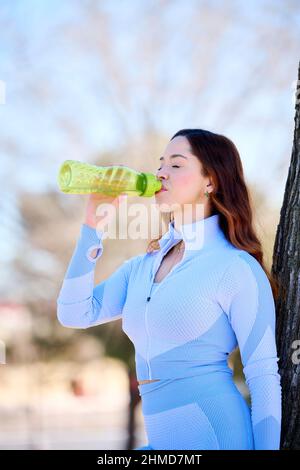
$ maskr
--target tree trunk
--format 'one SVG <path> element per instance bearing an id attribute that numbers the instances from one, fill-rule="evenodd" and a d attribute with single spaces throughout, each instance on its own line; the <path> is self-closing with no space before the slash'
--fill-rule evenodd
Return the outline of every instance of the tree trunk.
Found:
<path id="1" fill-rule="evenodd" d="M 278 364 L 281 377 L 282 391 L 282 410 L 281 449 L 287 449 L 300 450 L 300 324 L 300 64 L 299 62 L 298 78 L 296 94 L 296 109 L 294 138 L 291 161 L 280 216 L 280 220 L 277 230 L 274 247 L 272 273 L 280 283 L 278 300 L 276 302 L 276 337 L 279 360 Z"/>

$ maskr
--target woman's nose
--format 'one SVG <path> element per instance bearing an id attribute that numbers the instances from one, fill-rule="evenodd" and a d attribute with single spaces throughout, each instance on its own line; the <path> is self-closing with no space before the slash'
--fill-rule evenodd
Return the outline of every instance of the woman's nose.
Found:
<path id="1" fill-rule="evenodd" d="M 161 169 L 162 170 L 158 170 L 156 174 L 157 178 L 159 179 L 164 178 L 162 179 L 167 179 L 169 176 L 165 170 Z"/>

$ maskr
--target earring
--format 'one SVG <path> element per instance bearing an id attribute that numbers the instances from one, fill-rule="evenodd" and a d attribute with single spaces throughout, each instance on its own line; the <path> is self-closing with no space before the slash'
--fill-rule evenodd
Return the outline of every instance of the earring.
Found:
<path id="1" fill-rule="evenodd" d="M 209 194 L 207 190 L 205 193 L 204 193 L 207 198 L 209 197 Z"/>

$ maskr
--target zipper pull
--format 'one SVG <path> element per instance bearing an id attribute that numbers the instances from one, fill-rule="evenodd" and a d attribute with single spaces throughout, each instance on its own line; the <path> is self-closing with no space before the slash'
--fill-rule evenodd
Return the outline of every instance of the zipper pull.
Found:
<path id="1" fill-rule="evenodd" d="M 147 302 L 149 302 L 151 298 L 152 297 L 147 297 Z"/>

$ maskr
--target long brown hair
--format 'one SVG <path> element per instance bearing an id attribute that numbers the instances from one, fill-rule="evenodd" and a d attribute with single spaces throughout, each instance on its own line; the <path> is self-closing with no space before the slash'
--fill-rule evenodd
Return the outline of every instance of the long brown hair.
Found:
<path id="1" fill-rule="evenodd" d="M 254 257 L 260 264 L 268 277 L 273 293 L 274 299 L 277 299 L 279 288 L 278 280 L 269 272 L 264 264 L 262 246 L 257 236 L 253 227 L 253 213 L 252 204 L 244 177 L 241 159 L 238 151 L 234 143 L 228 138 L 223 135 L 200 129 L 182 129 L 175 133 L 170 140 L 178 136 L 185 136 L 190 145 L 192 153 L 199 159 L 202 165 L 202 173 L 204 177 L 209 176 L 214 186 L 214 190 L 209 194 L 212 210 L 212 214 L 219 214 L 220 227 L 228 240 L 236 247 L 246 251 Z M 155 249 L 159 248 L 158 241 L 162 236 L 161 234 L 158 238 L 151 240 L 147 248 L 147 252 L 151 252 Z M 173 220 L 168 213 L 169 221 Z M 164 221 L 166 215 L 162 214 Z"/>

